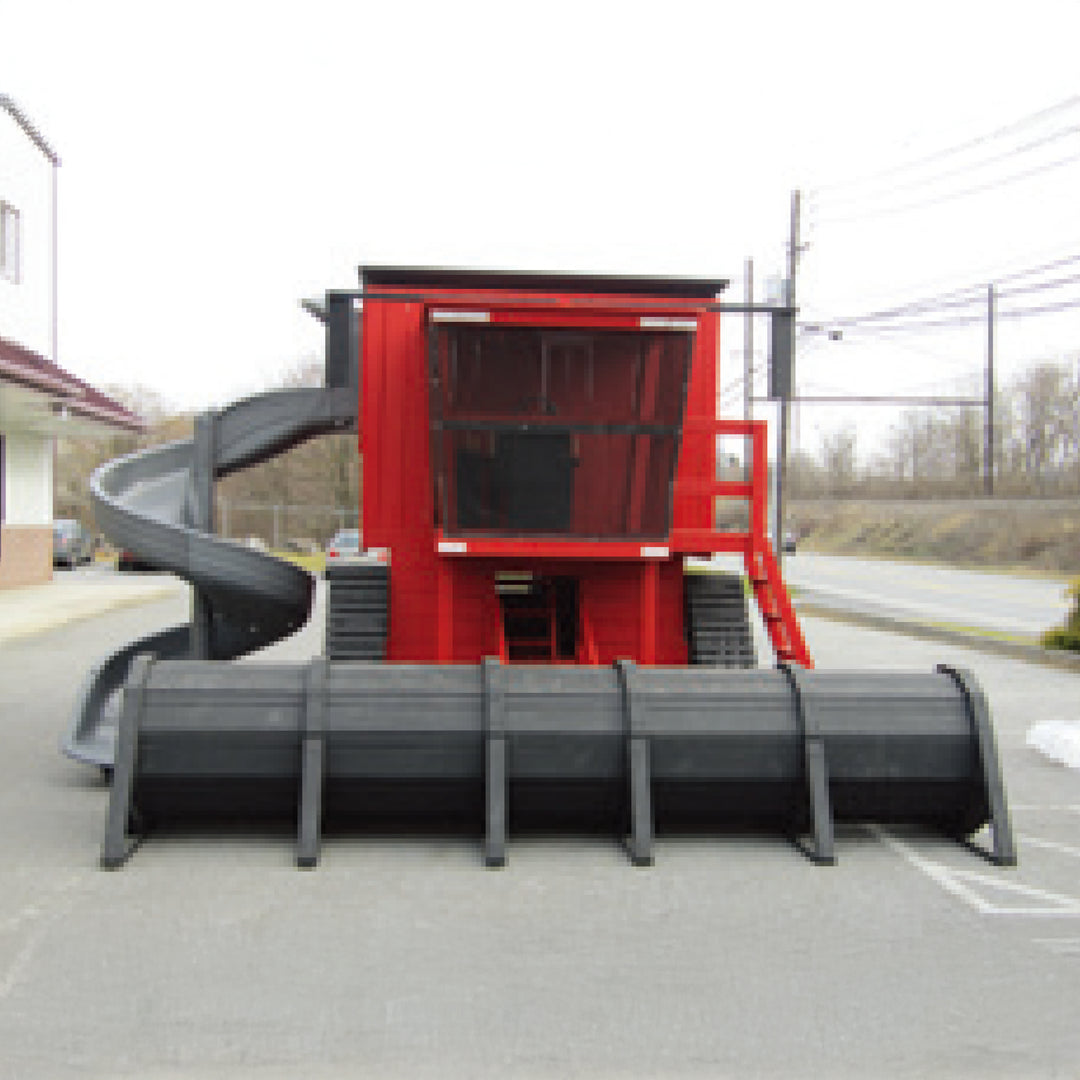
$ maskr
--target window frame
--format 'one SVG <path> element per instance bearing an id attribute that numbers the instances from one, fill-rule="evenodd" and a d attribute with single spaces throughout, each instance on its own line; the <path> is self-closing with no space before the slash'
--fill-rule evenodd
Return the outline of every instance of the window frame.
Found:
<path id="1" fill-rule="evenodd" d="M 0 200 L 0 276 L 14 284 L 21 284 L 21 214 L 18 208 L 6 200 Z M 13 238 L 9 239 L 9 229 L 13 234 Z"/>

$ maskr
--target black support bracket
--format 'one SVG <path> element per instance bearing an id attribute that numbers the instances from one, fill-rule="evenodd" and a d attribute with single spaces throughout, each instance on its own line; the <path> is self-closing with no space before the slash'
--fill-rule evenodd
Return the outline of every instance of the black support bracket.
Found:
<path id="1" fill-rule="evenodd" d="M 313 659 L 305 671 L 303 684 L 299 810 L 299 816 L 296 861 L 298 868 L 314 868 L 318 863 L 321 831 L 322 799 L 325 764 L 325 717 L 328 673 L 326 659 L 320 656 Z"/>
<path id="2" fill-rule="evenodd" d="M 209 411 L 197 416 L 195 420 L 191 480 L 189 518 L 193 527 L 203 533 L 213 533 L 215 528 L 214 517 L 215 457 L 217 437 L 217 412 Z M 212 624 L 212 612 L 209 597 L 197 585 L 193 585 L 192 590 L 190 632 L 190 658 L 197 660 L 213 659 Z"/>
<path id="3" fill-rule="evenodd" d="M 104 840 L 99 864 L 105 869 L 117 869 L 125 863 L 138 845 L 139 837 L 129 837 L 129 822 L 133 815 L 132 800 L 136 767 L 140 724 L 145 711 L 146 687 L 154 657 L 148 654 L 139 654 L 133 661 L 124 687 Z"/>
<path id="4" fill-rule="evenodd" d="M 963 697 L 968 717 L 974 733 L 993 835 L 992 861 L 999 866 L 1016 866 L 1017 858 L 998 755 L 990 719 L 989 707 L 983 692 L 968 670 L 947 665 L 937 665 L 935 670 L 950 677 L 957 685 Z"/>
<path id="5" fill-rule="evenodd" d="M 500 868 L 506 865 L 508 780 L 505 717 L 505 700 L 498 657 L 484 657 L 481 666 L 481 685 L 485 748 L 485 821 L 484 862 L 487 867 Z"/>
<path id="6" fill-rule="evenodd" d="M 791 687 L 795 716 L 802 735 L 805 772 L 814 837 L 812 847 L 805 850 L 812 860 L 822 865 L 834 865 L 836 861 L 833 823 L 829 787 L 828 768 L 824 742 L 815 705 L 803 682 L 804 670 L 796 665 L 781 664 L 781 668 Z"/>
<path id="7" fill-rule="evenodd" d="M 652 806 L 650 744 L 642 728 L 641 704 L 635 693 L 635 665 L 631 659 L 618 659 L 615 664 L 620 686 L 625 724 L 630 816 L 630 833 L 627 846 L 632 865 L 650 867 L 653 863 L 653 850 L 654 824 Z"/>

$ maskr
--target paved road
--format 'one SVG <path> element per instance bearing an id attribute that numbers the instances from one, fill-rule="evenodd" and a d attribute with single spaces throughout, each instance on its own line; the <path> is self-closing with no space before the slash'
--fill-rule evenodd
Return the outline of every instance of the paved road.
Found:
<path id="1" fill-rule="evenodd" d="M 1064 594 L 1068 582 L 960 570 L 947 567 L 910 564 L 799 552 L 784 558 L 784 578 L 807 600 L 860 612 L 953 627 L 988 630 L 1035 639 L 1043 631 L 1062 622 L 1069 606 Z"/>
<path id="2" fill-rule="evenodd" d="M 615 844 L 599 839 L 512 840 L 506 871 L 484 871 L 473 839 L 332 839 L 314 873 L 293 870 L 290 836 L 160 837 L 148 840 L 125 870 L 110 874 L 96 868 L 107 795 L 98 778 L 55 752 L 68 707 L 87 664 L 103 650 L 185 615 L 187 599 L 176 597 L 17 640 L 0 649 L 0 882 L 0 1078 L 167 1077 L 225 1078 L 743 1076 L 1074 1076 L 1080 1068 L 1080 773 L 1051 764 L 1023 746 L 1025 730 L 1037 718 L 1075 719 L 1080 708 L 1080 675 L 808 618 L 806 632 L 820 666 L 926 668 L 945 660 L 974 668 L 993 704 L 1021 851 L 1019 870 L 998 871 L 967 850 L 921 833 L 846 830 L 839 835 L 839 866 L 819 869 L 773 837 L 661 838 L 652 870 L 632 870 Z M 279 650 L 310 653 L 319 635 L 313 631 Z"/>

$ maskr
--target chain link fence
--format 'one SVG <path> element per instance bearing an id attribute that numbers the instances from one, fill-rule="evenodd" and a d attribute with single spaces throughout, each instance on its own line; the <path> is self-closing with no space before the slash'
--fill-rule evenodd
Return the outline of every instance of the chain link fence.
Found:
<path id="1" fill-rule="evenodd" d="M 359 527 L 357 509 L 328 506 L 287 504 L 231 499 L 219 493 L 216 498 L 216 532 L 223 537 L 236 540 L 247 540 L 257 538 L 274 550 L 288 550 L 305 551 L 315 547 L 322 549 L 338 530 Z"/>

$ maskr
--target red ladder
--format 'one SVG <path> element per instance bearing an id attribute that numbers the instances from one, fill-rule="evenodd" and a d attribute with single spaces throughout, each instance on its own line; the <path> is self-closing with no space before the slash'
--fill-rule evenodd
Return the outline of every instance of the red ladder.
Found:
<path id="1" fill-rule="evenodd" d="M 551 588 L 545 587 L 542 595 L 530 603 L 510 604 L 502 607 L 500 622 L 502 630 L 500 645 L 500 657 L 504 662 L 542 664 L 556 663 L 558 659 L 558 646 L 555 598 Z"/>
<path id="2" fill-rule="evenodd" d="M 769 546 L 751 548 L 746 558 L 746 568 L 778 663 L 795 663 L 805 668 L 813 668 L 813 663 L 775 557 Z"/>

